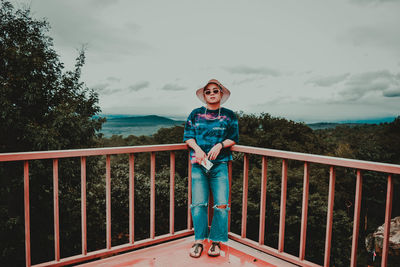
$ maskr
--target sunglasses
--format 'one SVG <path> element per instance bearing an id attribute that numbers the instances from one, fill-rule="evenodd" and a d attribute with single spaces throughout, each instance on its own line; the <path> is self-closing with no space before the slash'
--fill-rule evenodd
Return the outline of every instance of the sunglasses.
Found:
<path id="1" fill-rule="evenodd" d="M 210 91 L 212 90 L 208 90 L 204 91 L 204 94 L 209 95 L 210 95 L 212 91 L 214 94 L 217 94 L 221 91 L 218 89 L 213 89 L 215 90 Z"/>

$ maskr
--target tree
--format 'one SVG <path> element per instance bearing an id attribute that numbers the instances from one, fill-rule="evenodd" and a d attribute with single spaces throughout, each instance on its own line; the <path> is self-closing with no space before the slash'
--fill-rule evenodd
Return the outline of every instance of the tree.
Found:
<path id="1" fill-rule="evenodd" d="M 53 47 L 52 38 L 46 35 L 50 27 L 46 21 L 39 21 L 31 18 L 29 9 L 25 10 L 14 10 L 11 4 L 1 0 L 0 45 L 0 108 L 1 112 L 0 117 L 0 152 L 75 148 L 93 146 L 97 131 L 101 129 L 103 119 L 92 117 L 100 111 L 98 104 L 98 96 L 93 90 L 88 88 L 80 81 L 81 69 L 85 61 L 84 49 L 79 51 L 74 70 L 63 72 L 64 67 Z"/>
<path id="2" fill-rule="evenodd" d="M 85 62 L 84 47 L 78 51 L 75 67 L 72 71 L 65 71 L 64 66 L 53 47 L 52 39 L 48 34 L 50 27 L 48 22 L 32 18 L 29 9 L 15 9 L 9 1 L 0 0 L 0 152 L 64 149 L 90 147 L 95 146 L 104 119 L 94 115 L 100 112 L 97 93 L 87 87 L 80 80 L 82 68 Z M 0 204 L 0 237 L 2 241 L 0 247 L 1 258 L 0 265 L 11 262 L 15 265 L 23 264 L 24 239 L 23 232 L 23 191 L 22 164 L 18 162 L 14 164 L 0 164 L 0 193 L 2 197 Z M 31 210 L 32 220 L 38 218 L 39 231 L 46 228 L 51 230 L 46 214 L 51 214 L 51 176 L 50 167 L 45 161 L 38 163 L 32 161 L 31 176 L 32 181 L 36 175 L 40 180 L 31 183 L 31 191 L 43 192 L 37 195 L 31 193 Z M 46 207 L 37 208 L 37 203 L 47 201 Z M 65 170 L 67 176 L 74 177 L 71 171 Z M 61 184 L 60 191 L 64 189 Z M 71 186 L 65 183 L 65 187 Z"/>

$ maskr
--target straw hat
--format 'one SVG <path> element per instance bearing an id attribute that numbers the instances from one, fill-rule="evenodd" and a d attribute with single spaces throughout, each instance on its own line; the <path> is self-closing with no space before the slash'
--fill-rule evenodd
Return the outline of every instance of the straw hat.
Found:
<path id="1" fill-rule="evenodd" d="M 203 93 L 205 88 L 210 84 L 215 84 L 219 86 L 223 94 L 220 103 L 222 104 L 226 102 L 230 95 L 231 94 L 229 90 L 221 84 L 218 80 L 214 79 L 212 79 L 203 87 L 198 89 L 196 92 L 197 97 L 204 103 L 206 104 L 207 103 L 206 101 Z"/>

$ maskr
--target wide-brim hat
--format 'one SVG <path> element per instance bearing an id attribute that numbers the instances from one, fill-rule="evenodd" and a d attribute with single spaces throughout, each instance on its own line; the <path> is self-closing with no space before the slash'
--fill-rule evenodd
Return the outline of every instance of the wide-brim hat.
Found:
<path id="1" fill-rule="evenodd" d="M 196 92 L 197 97 L 204 103 L 207 104 L 207 103 L 204 96 L 204 89 L 210 84 L 215 84 L 219 86 L 223 94 L 220 102 L 221 104 L 225 103 L 230 96 L 230 91 L 225 87 L 217 80 L 216 79 L 212 79 L 203 87 L 198 89 Z"/>

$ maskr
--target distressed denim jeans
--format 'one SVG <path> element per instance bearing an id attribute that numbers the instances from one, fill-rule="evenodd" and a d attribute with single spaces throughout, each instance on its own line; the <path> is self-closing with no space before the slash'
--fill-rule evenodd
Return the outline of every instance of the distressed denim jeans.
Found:
<path id="1" fill-rule="evenodd" d="M 215 242 L 220 241 L 224 242 L 228 241 L 228 214 L 229 208 L 228 204 L 229 196 L 229 188 L 228 169 L 227 162 L 221 162 L 219 163 L 214 163 L 213 167 L 208 171 L 202 166 L 196 163 L 192 164 L 192 199 L 191 212 L 193 221 L 195 236 L 195 240 L 201 240 L 208 239 Z M 208 203 L 210 188 L 212 193 L 214 204 L 213 209 L 214 209 L 212 222 L 210 232 L 208 230 Z"/>

